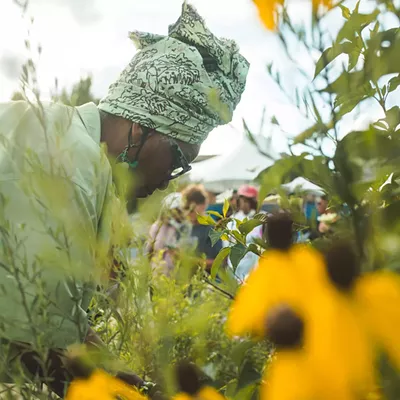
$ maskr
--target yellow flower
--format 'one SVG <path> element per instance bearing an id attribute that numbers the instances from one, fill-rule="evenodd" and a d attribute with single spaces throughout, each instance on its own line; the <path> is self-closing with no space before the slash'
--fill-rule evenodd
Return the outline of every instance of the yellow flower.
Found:
<path id="1" fill-rule="evenodd" d="M 311 300 L 311 294 L 324 288 L 329 285 L 326 276 L 324 266 L 324 259 L 320 253 L 305 245 L 297 245 L 291 246 L 292 223 L 284 221 L 285 216 L 279 216 L 276 220 L 271 217 L 268 221 L 268 231 L 270 244 L 274 242 L 274 235 L 278 236 L 285 228 L 289 233 L 282 233 L 281 237 L 287 237 L 279 244 L 279 236 L 272 249 L 267 251 L 263 254 L 257 267 L 249 276 L 245 283 L 238 292 L 234 303 L 228 316 L 227 327 L 228 332 L 231 336 L 242 335 L 248 333 L 261 337 L 265 337 L 265 318 L 274 307 L 284 304 L 303 315 L 307 305 Z M 286 223 L 287 227 L 279 226 Z"/>
<path id="2" fill-rule="evenodd" d="M 273 30 L 276 28 L 278 15 L 278 6 L 284 4 L 284 0 L 253 0 L 258 10 L 260 18 L 264 24 L 268 29 Z"/>
<path id="3" fill-rule="evenodd" d="M 400 328 L 400 277 L 396 274 L 389 271 L 382 271 L 360 275 L 358 261 L 354 253 L 347 243 L 339 243 L 327 253 L 327 267 L 329 275 L 338 288 L 342 290 L 347 302 L 347 306 L 354 309 L 359 323 L 368 333 L 373 341 L 376 349 L 385 351 L 391 360 L 394 366 L 400 370 L 400 338 L 397 333 Z M 347 284 L 341 287 L 339 277 L 344 278 Z"/>
<path id="4" fill-rule="evenodd" d="M 332 282 L 339 281 L 337 274 L 326 265 L 322 255 L 305 246 L 290 246 L 291 227 L 283 217 L 268 220 L 269 244 L 276 248 L 266 252 L 256 270 L 252 272 L 246 284 L 240 289 L 230 312 L 227 329 L 231 335 L 250 333 L 260 337 L 268 337 L 278 350 L 276 358 L 268 369 L 262 391 L 262 399 L 279 400 L 313 399 L 318 400 L 355 400 L 373 391 L 375 387 L 375 374 L 373 360 L 373 353 L 368 335 L 358 316 L 358 307 L 350 302 L 346 293 L 336 289 Z M 345 287 L 351 280 L 345 277 L 344 282 Z M 357 268 L 349 268 L 350 276 Z"/>
<path id="5" fill-rule="evenodd" d="M 177 395 L 172 399 L 174 400 L 226 400 L 224 396 L 223 396 L 217 391 L 214 388 L 206 386 L 199 390 L 200 391 L 194 395 L 190 395 L 185 393 L 181 393 Z"/>
<path id="6" fill-rule="evenodd" d="M 66 400 L 115 400 L 117 397 L 126 400 L 145 400 L 147 399 L 134 388 L 100 370 L 96 370 L 88 379 L 78 379 L 72 382 L 67 392 Z"/>
<path id="7" fill-rule="evenodd" d="M 322 6 L 323 8 L 328 10 L 332 8 L 333 7 L 333 3 L 332 0 L 312 0 L 312 5 L 313 11 L 314 13 L 318 12 L 319 7 Z"/>
<path id="8" fill-rule="evenodd" d="M 275 30 L 276 28 L 279 15 L 279 6 L 284 6 L 284 0 L 253 0 L 258 10 L 260 18 L 267 29 L 271 30 Z M 333 5 L 332 0 L 312 0 L 312 5 L 313 13 L 316 14 L 321 6 L 326 10 L 332 9 Z"/>

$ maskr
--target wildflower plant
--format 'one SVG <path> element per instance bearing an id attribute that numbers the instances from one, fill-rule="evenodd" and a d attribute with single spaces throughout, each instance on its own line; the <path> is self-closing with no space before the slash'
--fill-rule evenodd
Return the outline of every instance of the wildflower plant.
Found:
<path id="1" fill-rule="evenodd" d="M 96 287 L 95 294 L 89 305 L 91 326 L 101 337 L 107 347 L 85 349 L 79 362 L 91 364 L 91 374 L 78 374 L 66 397 L 72 399 L 95 395 L 99 400 L 119 396 L 138 399 L 149 395 L 129 388 L 117 378 L 130 368 L 147 381 L 154 381 L 167 398 L 186 399 L 194 398 L 251 400 L 261 394 L 262 399 L 294 400 L 300 398 L 362 400 L 375 393 L 390 400 L 398 397 L 400 360 L 397 333 L 400 326 L 399 307 L 400 294 L 398 277 L 399 235 L 398 129 L 400 114 L 398 107 L 392 105 L 400 83 L 399 54 L 399 27 L 387 28 L 384 20 L 388 15 L 399 21 L 400 11 L 392 0 L 374 2 L 369 11 L 362 11 L 363 1 L 351 7 L 348 3 L 313 2 L 313 23 L 308 32 L 291 22 L 289 2 L 256 0 L 256 4 L 267 27 L 275 29 L 287 56 L 308 79 L 306 86 L 291 93 L 285 88 L 285 78 L 273 64 L 266 71 L 310 123 L 310 127 L 289 141 L 288 152 L 258 176 L 261 202 L 270 192 L 280 194 L 280 208 L 291 213 L 272 218 L 260 213 L 253 218 L 235 222 L 235 228 L 230 230 L 229 203 L 225 203 L 222 214 L 199 217 L 199 222 L 213 226 L 211 242 L 223 239 L 231 244 L 218 255 L 209 275 L 190 252 L 180 251 L 175 273 L 168 278 L 153 273 L 144 245 L 147 229 L 157 216 L 162 193 L 137 205 L 141 216 L 133 224 L 127 214 L 128 171 L 103 153 L 92 175 L 97 177 L 103 163 L 111 162 L 114 182 L 102 224 L 107 229 L 103 239 L 98 241 L 87 226 L 82 226 L 73 204 L 80 201 L 71 189 L 71 176 L 61 169 L 56 158 L 40 159 L 27 147 L 22 155 L 4 132 L 0 132 L 0 146 L 9 156 L 10 166 L 15 155 L 26 158 L 26 170 L 21 172 L 21 186 L 30 195 L 26 206 L 35 211 L 34 229 L 50 237 L 48 244 L 28 254 L 29 226 L 9 224 L 6 213 L 16 200 L 0 194 L 0 236 L 6 258 L 0 264 L 1 273 L 14 283 L 18 294 L 24 297 L 28 286 L 38 295 L 24 310 L 24 319 L 35 337 L 34 356 L 42 361 L 42 370 L 31 373 L 18 361 L 10 365 L 16 350 L 1 339 L 0 374 L 10 378 L 1 395 L 11 399 L 56 398 L 41 383 L 46 381 L 51 387 L 52 377 L 46 374 L 54 322 L 47 311 L 55 301 L 47 295 L 45 274 L 68 275 L 72 283 L 84 282 L 81 289 L 89 293 Z M 303 245 L 292 245 L 293 231 L 308 228 L 296 198 L 288 198 L 280 186 L 300 176 L 320 186 L 329 196 L 337 214 L 333 236 Z M 57 156 L 78 161 L 46 137 L 50 128 L 64 135 L 72 115 L 60 115 L 58 121 L 47 121 L 38 85 L 36 60 L 43 49 L 27 40 L 27 50 L 34 53 L 23 67 L 21 94 L 30 104 L 42 129 L 46 145 L 57 150 Z M 343 122 L 371 101 L 377 102 L 382 116 L 364 129 L 344 133 Z M 236 266 L 248 251 L 260 256 L 260 265 L 245 282 L 238 282 L 235 275 Z M 74 87 L 71 97 L 64 91 L 54 99 L 74 106 L 91 95 L 89 79 Z M 179 382 L 176 367 L 184 360 L 198 366 L 205 380 L 189 386 L 190 376 Z M 315 68 L 311 77 L 296 61 L 291 51 L 294 42 L 304 47 Z M 324 29 L 325 18 L 337 11 L 344 23 L 333 40 Z M 247 244 L 246 236 L 261 224 L 269 237 Z M 7 321 L 0 319 L 0 338 L 7 335 Z M 79 330 L 81 320 L 76 316 L 69 325 Z M 72 257 L 75 252 L 84 254 L 89 247 L 92 257 Z M 226 268 L 224 262 L 229 256 L 233 269 Z M 336 244 L 338 237 L 347 241 L 346 246 Z M 245 123 L 243 128 L 251 139 L 252 133 Z M 271 123 L 279 127 L 279 121 L 271 115 Z M 0 290 L 6 290 L 6 280 L 0 283 Z M 57 223 L 47 223 L 50 213 Z"/>

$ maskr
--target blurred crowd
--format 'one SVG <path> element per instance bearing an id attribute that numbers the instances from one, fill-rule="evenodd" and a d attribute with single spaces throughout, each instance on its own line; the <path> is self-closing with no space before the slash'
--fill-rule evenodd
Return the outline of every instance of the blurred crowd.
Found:
<path id="1" fill-rule="evenodd" d="M 163 201 L 159 217 L 152 225 L 149 232 L 146 250 L 151 260 L 154 271 L 170 276 L 179 261 L 182 251 L 190 248 L 201 261 L 206 271 L 210 272 L 213 262 L 223 247 L 232 246 L 233 243 L 223 236 L 213 242 L 210 237 L 212 226 L 199 223 L 198 216 L 213 218 L 217 223 L 221 218 L 225 201 L 229 201 L 229 208 L 226 216 L 232 218 L 227 226 L 228 230 L 234 230 L 237 222 L 252 218 L 258 213 L 270 214 L 278 212 L 282 209 L 280 195 L 268 195 L 262 204 L 258 204 L 259 193 L 256 187 L 249 185 L 244 185 L 238 189 L 220 193 L 207 191 L 202 185 L 191 184 L 181 191 L 169 194 Z M 290 194 L 289 198 L 296 198 L 304 216 L 304 228 L 296 234 L 295 241 L 299 242 L 316 239 L 324 235 L 331 230 L 331 226 L 324 216 L 333 215 L 328 208 L 329 200 L 326 196 L 319 196 L 312 194 L 301 197 Z M 240 281 L 245 280 L 248 275 L 258 262 L 258 256 L 249 251 L 240 261 L 235 271 L 236 278 Z M 265 232 L 265 224 L 256 227 L 247 235 L 246 240 L 248 245 L 263 239 Z M 226 265 L 231 266 L 229 258 Z"/>

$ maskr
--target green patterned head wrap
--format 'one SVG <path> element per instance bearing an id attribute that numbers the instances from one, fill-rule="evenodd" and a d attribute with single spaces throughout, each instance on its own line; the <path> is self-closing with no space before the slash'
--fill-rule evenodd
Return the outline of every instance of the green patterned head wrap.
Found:
<path id="1" fill-rule="evenodd" d="M 215 127 L 230 122 L 234 111 L 244 91 L 249 64 L 239 52 L 238 47 L 234 41 L 218 38 L 211 33 L 194 7 L 184 2 L 182 10 L 182 15 L 175 24 L 170 26 L 168 36 L 137 32 L 130 33 L 130 37 L 141 51 L 136 54 L 115 83 L 110 86 L 108 95 L 98 104 L 100 109 L 114 115 L 119 116 L 161 133 L 188 143 L 201 144 Z"/>

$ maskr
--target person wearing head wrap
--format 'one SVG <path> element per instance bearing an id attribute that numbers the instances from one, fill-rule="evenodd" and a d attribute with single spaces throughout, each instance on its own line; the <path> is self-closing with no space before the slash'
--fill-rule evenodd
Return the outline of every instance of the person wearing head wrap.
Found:
<path id="1" fill-rule="evenodd" d="M 240 54 L 237 44 L 230 40 L 217 38 L 206 26 L 202 17 L 198 14 L 193 6 L 184 2 L 181 15 L 177 22 L 169 27 L 168 35 L 164 36 L 134 31 L 129 34 L 139 51 L 117 79 L 110 87 L 107 95 L 98 106 L 102 113 L 104 137 L 108 142 L 108 148 L 116 157 L 134 167 L 140 182 L 136 188 L 139 197 L 150 194 L 157 188 L 166 186 L 170 180 L 190 170 L 189 164 L 197 156 L 200 146 L 214 128 L 229 122 L 244 90 L 249 66 L 249 62 Z M 116 146 L 117 140 L 119 145 L 125 142 L 126 146 L 122 148 Z M 122 130 L 115 131 L 116 126 L 121 126 Z M 128 132 L 128 144 L 126 140 L 126 132 Z"/>
<path id="2" fill-rule="evenodd" d="M 22 362 L 23 368 L 43 382 L 48 376 L 53 379 L 47 385 L 62 398 L 73 373 L 64 368 L 65 349 L 77 342 L 98 346 L 102 343 L 88 325 L 87 310 L 97 283 L 104 281 L 119 249 L 124 248 L 130 237 L 130 224 L 125 222 L 126 205 L 114 185 L 116 178 L 114 161 L 125 164 L 135 187 L 127 198 L 145 197 L 189 170 L 201 144 L 213 128 L 230 121 L 244 89 L 249 63 L 240 55 L 235 42 L 215 37 L 191 5 L 184 3 L 181 16 L 176 23 L 170 26 L 166 36 L 135 32 L 130 35 L 139 50 L 98 106 L 92 103 L 77 107 L 45 102 L 15 101 L 0 104 L 0 226 L 5 228 L 0 230 L 0 282 L 7 282 L 0 292 L 0 352 L 7 362 Z M 138 376 L 121 373 L 118 377 L 141 387 L 144 383 Z M 40 354 L 35 352 L 38 347 L 47 349 L 49 360 L 40 360 Z M 4 375 L 4 367 L 0 372 L 0 379 L 12 378 Z M 43 371 L 44 364 L 52 370 Z"/>

